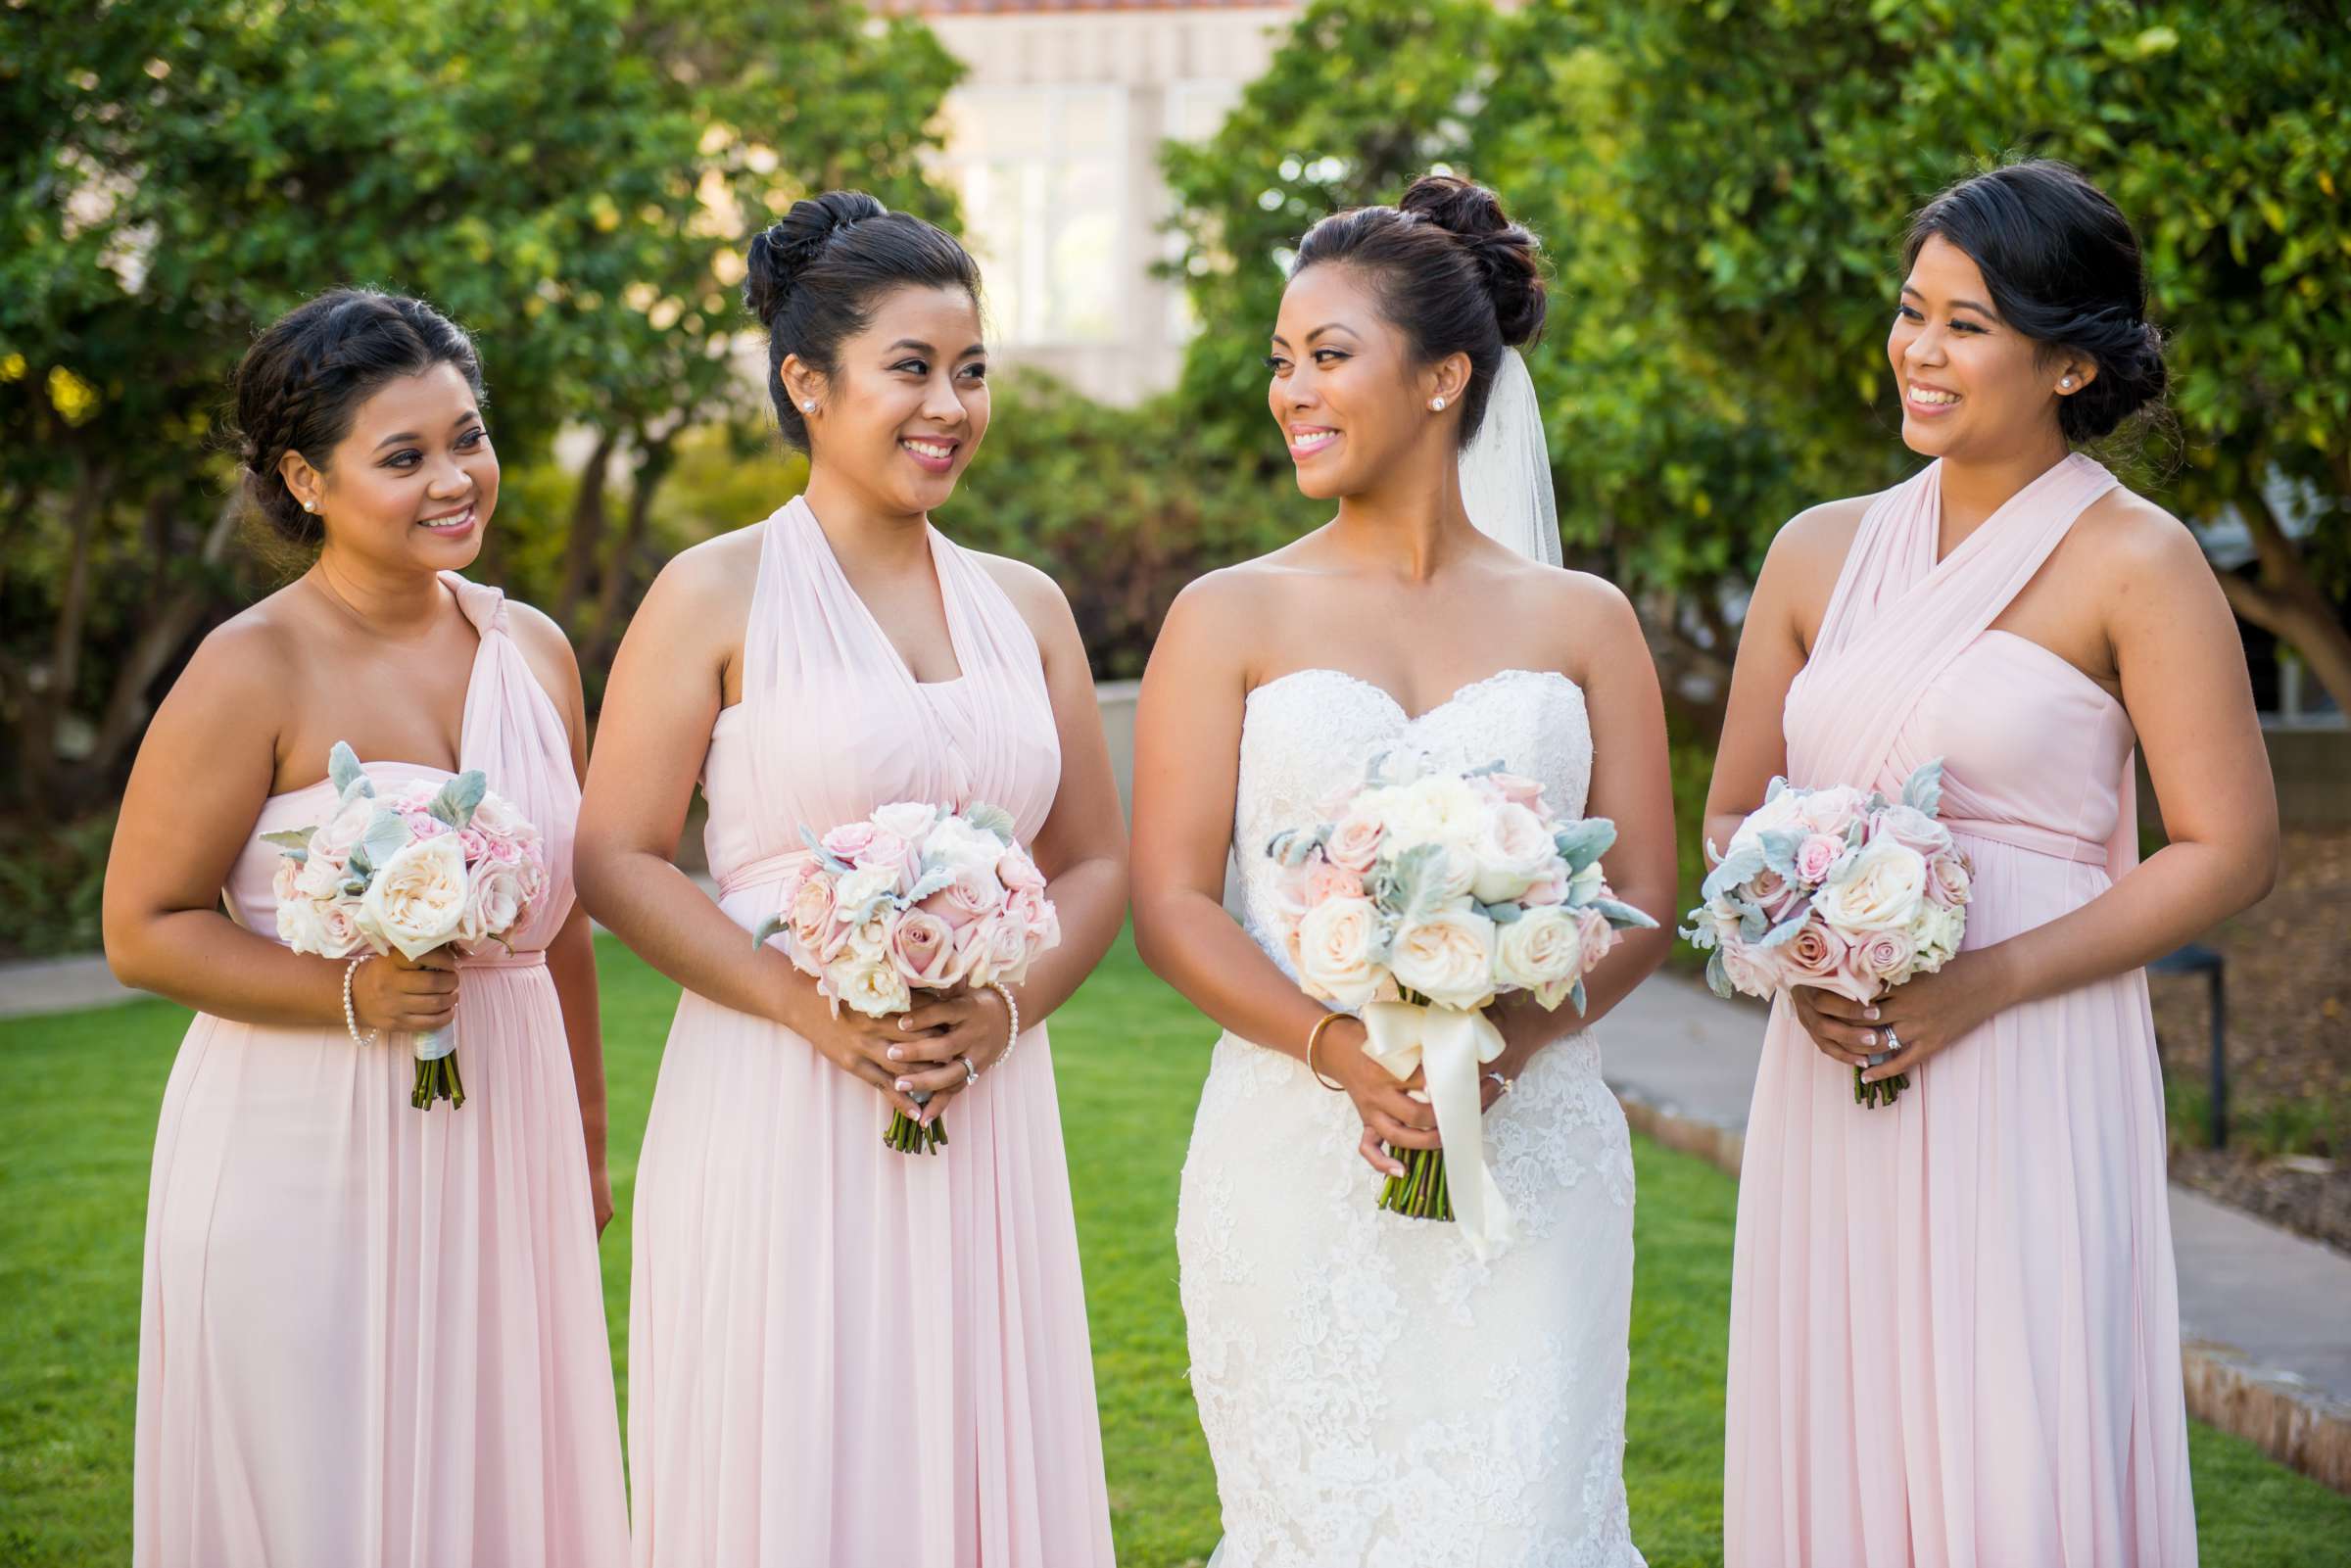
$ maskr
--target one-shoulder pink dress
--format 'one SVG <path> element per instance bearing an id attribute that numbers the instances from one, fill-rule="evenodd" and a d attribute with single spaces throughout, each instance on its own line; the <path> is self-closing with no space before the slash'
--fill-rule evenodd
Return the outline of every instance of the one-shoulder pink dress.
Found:
<path id="1" fill-rule="evenodd" d="M 2196 1549 L 2187 1461 L 2176 1280 L 2167 1208 L 2164 1100 L 2143 974 L 2135 972 L 2006 1011 L 1926 1062 L 1892 1108 L 1857 1107 L 1849 1069 L 1821 1055 L 1782 1000 L 1774 1008 L 1746 1136 L 1734 1263 L 1725 1486 L 1726 1562 L 1737 1568 L 1807 1564 L 2010 1568 L 2192 1564 Z M 1938 564 L 1941 464 L 1884 495 L 1867 512 L 1785 716 L 1792 782 L 1875 786 L 1894 794 L 1921 762 L 1946 759 L 1943 817 L 1976 868 L 1964 948 L 1976 949 L 2029 931 L 2093 900 L 2135 862 L 2131 720 L 2117 700 L 2047 648 L 1991 626 L 2086 509 L 2116 483 L 2104 467 L 2077 453 L 2033 481 Z"/>
<path id="2" fill-rule="evenodd" d="M 688 992 L 681 1001 L 661 1066 L 635 1190 L 629 1427 L 636 1560 L 642 1568 L 921 1565 L 925 1568 L 1087 1568 L 1111 1562 L 1111 1539 L 1083 1296 L 1049 1041 L 1040 1025 L 945 1110 L 950 1142 L 935 1155 L 903 1155 L 883 1145 L 888 1104 L 792 1031 Z M 766 521 L 744 650 L 743 701 L 720 713 L 704 765 L 708 856 L 726 912 L 748 932 L 777 910 L 785 879 L 803 858 L 801 826 L 820 832 L 897 800 L 1004 807 L 1026 842 L 1042 827 L 1059 787 L 1060 751 L 1038 647 L 1017 609 L 979 561 L 933 530 L 929 542 L 961 677 L 919 685 L 848 582 L 806 501 L 794 499 Z"/>
<path id="3" fill-rule="evenodd" d="M 544 952 L 572 908 L 570 848 L 580 796 L 564 721 L 509 637 L 502 593 L 444 574 L 480 640 L 462 718 L 460 756 L 543 832 L 553 886 L 506 956 L 463 963 L 456 1026 L 467 1103 L 421 1113 L 409 1104 L 414 1069 L 407 1035 L 358 1046 L 344 1028 L 264 1027 L 197 1015 L 178 1054 L 162 1105 L 147 1217 L 134 1470 L 134 1562 L 143 1567 L 424 1568 L 448 1563 L 617 1565 L 626 1559 L 625 1491 L 588 1168 L 568 1042 Z M 238 923 L 274 940 L 276 849 L 255 838 L 237 859 L 225 896 Z M 324 783 L 268 799 L 253 833 L 313 826 L 336 804 Z M 367 760 L 366 772 L 385 784 L 445 773 L 414 763 Z"/>

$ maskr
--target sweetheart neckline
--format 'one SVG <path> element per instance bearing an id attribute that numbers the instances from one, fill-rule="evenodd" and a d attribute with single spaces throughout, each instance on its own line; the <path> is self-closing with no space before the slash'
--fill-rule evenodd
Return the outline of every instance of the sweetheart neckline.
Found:
<path id="1" fill-rule="evenodd" d="M 1253 701 L 1258 694 L 1283 683 L 1309 675 L 1323 674 L 1334 676 L 1382 697 L 1403 719 L 1407 727 L 1416 725 L 1464 700 L 1478 689 L 1517 675 L 1559 681 L 1581 699 L 1585 694 L 1579 684 L 1559 671 L 1509 667 L 1465 683 L 1432 706 L 1416 714 L 1410 713 L 1401 700 L 1379 684 L 1334 667 L 1311 666 L 1283 673 L 1251 689 L 1244 701 Z"/>

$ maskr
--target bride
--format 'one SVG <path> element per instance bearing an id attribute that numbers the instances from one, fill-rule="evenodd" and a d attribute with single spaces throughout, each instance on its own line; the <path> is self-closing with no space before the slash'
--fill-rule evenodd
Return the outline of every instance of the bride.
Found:
<path id="1" fill-rule="evenodd" d="M 1607 582 L 1562 570 L 1534 391 L 1513 346 L 1532 339 L 1545 313 L 1534 240 L 1483 186 L 1431 174 L 1400 203 L 1326 217 L 1302 240 L 1271 341 L 1270 400 L 1306 495 L 1339 503 L 1333 521 L 1277 551 L 1195 582 L 1172 609 L 1142 685 L 1132 856 L 1136 935 L 1147 963 L 1227 1030 L 1215 1049 L 1182 1179 L 1177 1231 L 1194 1389 L 1218 1477 L 1224 1533 L 1216 1568 L 1637 1565 L 1621 1479 L 1634 1178 L 1625 1124 L 1583 1027 L 1607 1013 L 1664 957 L 1676 876 L 1662 709 L 1653 665 L 1627 599 Z M 1453 770 L 1496 762 L 1539 782 L 1555 811 L 1612 817 L 1621 832 L 1607 865 L 1617 895 L 1660 920 L 1659 930 L 1632 931 L 1591 976 L 1584 1019 L 1506 1004 L 1496 1012 L 1508 1047 L 1482 1082 L 1485 1157 L 1517 1226 L 1513 1241 L 1375 1209 L 1382 1177 L 1403 1170 L 1383 1146 L 1437 1147 L 1431 1107 L 1367 1056 L 1364 1026 L 1326 1012 L 1302 992 L 1271 930 L 1271 835 L 1359 782 L 1373 757 L 1405 747 Z M 1245 934 L 1221 907 L 1227 852 L 1236 856 L 1248 903 Z"/>

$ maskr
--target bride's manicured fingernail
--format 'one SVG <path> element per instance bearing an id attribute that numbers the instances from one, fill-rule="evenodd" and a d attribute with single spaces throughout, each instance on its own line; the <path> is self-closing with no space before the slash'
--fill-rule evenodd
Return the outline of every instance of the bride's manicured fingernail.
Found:
<path id="1" fill-rule="evenodd" d="M 904 1053 L 900 1048 L 892 1047 L 888 1050 L 887 1055 L 892 1061 L 903 1060 Z"/>
<path id="2" fill-rule="evenodd" d="M 1874 1049 L 1877 1044 L 1877 1035 L 1875 1031 L 1862 1031 L 1862 1042 L 1864 1046 Z"/>
<path id="3" fill-rule="evenodd" d="M 1874 1022 L 1879 1018 L 1879 1010 L 1874 1004 L 1865 1008 L 1865 1018 Z"/>
<path id="4" fill-rule="evenodd" d="M 911 1079 L 900 1078 L 895 1081 L 895 1089 L 900 1092 L 907 1092 L 912 1088 Z"/>

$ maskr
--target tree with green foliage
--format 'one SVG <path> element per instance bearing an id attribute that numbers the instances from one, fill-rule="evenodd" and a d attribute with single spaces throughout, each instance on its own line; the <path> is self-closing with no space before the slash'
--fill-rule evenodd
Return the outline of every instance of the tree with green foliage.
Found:
<path id="1" fill-rule="evenodd" d="M 510 460 L 541 454 L 566 422 L 641 458 L 639 494 L 647 504 L 680 427 L 722 410 L 739 386 L 728 356 L 743 326 L 727 265 L 744 231 L 823 183 L 862 182 L 899 203 L 944 214 L 917 166 L 954 65 L 918 22 L 874 20 L 853 4 L 658 0 L 347 0 L 303 7 L 259 0 L 120 0 L 100 10 L 30 0 L 0 15 L 0 524 L 6 529 L 0 673 L 9 794 L 54 812 L 110 798 L 156 690 L 203 629 L 251 592 L 260 575 L 237 555 L 234 467 L 219 439 L 227 373 L 259 326 L 321 288 L 358 281 L 423 294 L 477 332 L 490 375 L 493 428 Z M 574 607 L 594 590 L 608 633 L 634 569 L 636 503 L 616 553 L 586 528 Z M 503 512 L 493 552 L 566 520 Z M 603 497 L 601 467 L 574 499 L 574 516 Z"/>
<path id="2" fill-rule="evenodd" d="M 1188 362 L 1183 390 L 1200 421 L 1255 416 L 1246 370 L 1278 298 L 1281 249 L 1326 210 L 1394 197 L 1418 169 L 1440 162 L 1491 183 L 1548 244 L 1555 275 L 1551 326 L 1529 358 L 1546 404 L 1564 534 L 1572 551 L 1636 593 L 1685 712 L 1703 722 L 1727 671 L 1735 609 L 1780 521 L 1819 499 L 1880 488 L 1910 469 L 1883 347 L 1905 215 L 1948 182 L 2007 155 L 2066 157 L 2113 194 L 2144 237 L 2156 315 L 2173 335 L 2178 463 L 2136 465 L 2135 478 L 2194 524 L 2241 520 L 2257 557 L 2254 575 L 2222 577 L 2239 616 L 2294 644 L 2344 707 L 2351 707 L 2351 646 L 2338 610 L 2351 577 L 2351 208 L 2338 188 L 2351 162 L 2351 54 L 2326 5 L 2247 0 L 2217 8 L 2109 0 L 1923 0 L 1900 8 L 1840 0 L 1665 0 L 1634 7 L 1539 0 L 1501 14 L 1477 5 L 1404 7 L 1387 0 L 1319 0 L 1218 138 L 1167 160 L 1192 244 L 1185 261 L 1206 333 Z"/>

